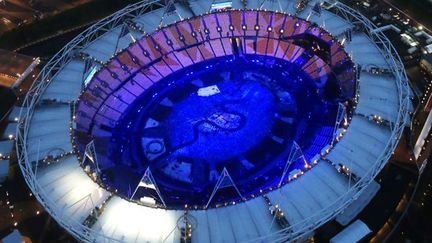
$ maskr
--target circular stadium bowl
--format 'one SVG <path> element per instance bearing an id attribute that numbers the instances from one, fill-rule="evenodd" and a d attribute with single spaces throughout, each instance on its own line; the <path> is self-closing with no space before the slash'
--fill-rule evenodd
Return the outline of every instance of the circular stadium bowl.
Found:
<path id="1" fill-rule="evenodd" d="M 19 163 L 29 187 L 53 218 L 79 240 L 86 242 L 177 242 L 181 241 L 204 242 L 258 242 L 302 240 L 323 224 L 337 217 L 358 198 L 388 161 L 409 119 L 410 92 L 403 66 L 390 41 L 367 19 L 343 4 L 325 2 L 320 5 L 313 1 L 300 8 L 292 1 L 266 1 L 259 3 L 235 1 L 221 9 L 210 1 L 193 1 L 164 5 L 157 1 L 144 1 L 128 7 L 98 22 L 65 46 L 45 67 L 26 96 L 17 142 Z M 370 71 L 370 67 L 378 67 L 387 72 L 377 74 Z"/>
<path id="2" fill-rule="evenodd" d="M 74 137 L 77 149 L 75 153 L 84 159 L 87 145 L 94 142 L 99 173 L 97 181 L 104 187 L 124 197 L 137 200 L 157 195 L 146 195 L 145 189 L 133 193 L 148 167 L 163 199 L 158 198 L 158 205 L 181 208 L 188 205 L 196 209 L 205 207 L 222 171 L 226 169 L 238 191 L 223 190 L 211 205 L 216 206 L 243 200 L 264 193 L 310 168 L 314 157 L 331 143 L 340 101 L 349 103 L 354 99 L 356 78 L 353 63 L 341 46 L 329 33 L 305 20 L 285 14 L 266 11 L 241 10 L 212 13 L 184 20 L 160 29 L 136 41 L 110 59 L 93 77 L 86 85 L 76 105 Z M 302 150 L 288 158 L 296 143 Z M 286 163 L 291 163 L 284 178 L 283 173 Z M 96 169 L 88 169 L 90 174 Z"/>

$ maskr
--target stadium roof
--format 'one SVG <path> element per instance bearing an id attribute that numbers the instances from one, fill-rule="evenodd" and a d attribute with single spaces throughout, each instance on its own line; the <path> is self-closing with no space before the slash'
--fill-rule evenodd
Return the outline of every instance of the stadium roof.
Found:
<path id="1" fill-rule="evenodd" d="M 258 1 L 247 1 L 246 6 L 240 1 L 233 1 L 233 8 L 244 9 L 271 9 L 295 14 L 324 27 L 339 38 L 357 65 L 365 67 L 358 81 L 358 106 L 349 127 L 342 134 L 339 142 L 318 155 L 313 168 L 299 178 L 264 195 L 244 202 L 206 210 L 172 209 L 143 206 L 108 191 L 93 180 L 81 167 L 79 158 L 72 152 L 71 131 L 78 126 L 73 119 L 76 110 L 70 103 L 76 101 L 83 88 L 83 73 L 87 72 L 88 63 L 100 69 L 111 59 L 120 60 L 117 52 L 138 41 L 148 33 L 152 33 L 161 25 L 167 25 L 193 14 L 205 14 L 211 7 L 210 1 L 189 1 L 192 13 L 180 15 L 174 14 L 163 16 L 166 8 L 158 8 L 149 12 L 143 11 L 143 4 L 131 5 L 113 16 L 94 26 L 75 39 L 47 65 L 31 89 L 24 102 L 28 112 L 22 117 L 22 128 L 17 133 L 17 152 L 21 168 L 30 187 L 50 214 L 64 227 L 78 239 L 85 242 L 123 241 L 163 241 L 178 242 L 183 232 L 177 229 L 188 229 L 193 242 L 230 242 L 256 239 L 268 242 L 290 241 L 299 239 L 335 217 L 353 203 L 373 180 L 391 156 L 405 127 L 409 123 L 410 93 L 403 67 L 398 56 L 386 36 L 362 16 L 342 4 L 326 6 L 336 12 L 340 11 L 340 16 L 324 9 L 320 15 L 311 14 L 313 2 L 297 12 L 292 0 L 282 6 L 268 0 L 257 6 Z M 184 33 L 167 41 L 147 42 L 147 49 L 159 51 L 162 45 L 184 46 L 185 41 L 196 39 L 197 32 L 187 30 L 203 29 L 214 37 L 211 41 L 222 48 L 223 42 L 213 40 L 225 38 L 219 31 L 225 27 L 216 23 L 219 17 L 229 23 L 228 14 L 221 14 L 207 22 L 211 27 L 192 27 L 178 21 L 177 26 L 183 25 L 189 27 L 164 34 Z M 255 39 L 280 31 L 275 21 L 270 26 L 255 13 L 246 15 L 244 29 L 238 18 L 233 21 L 234 31 L 250 30 Z M 395 76 L 370 73 L 366 70 L 369 66 L 390 69 Z M 365 32 L 354 31 L 347 15 L 360 19 Z M 274 223 L 275 217 L 269 209 L 272 205 L 280 210 L 280 220 Z M 118 73 L 105 75 L 106 80 L 118 79 L 124 71 Z M 152 52 L 139 50 L 135 53 L 151 56 Z M 35 167 L 33 163 L 41 159 L 48 161 Z M 129 63 L 132 68 L 137 57 L 132 56 Z M 119 63 L 118 70 L 131 70 Z M 255 48 L 265 54 L 269 48 Z M 79 50 L 82 55 L 78 56 L 69 54 Z M 158 71 L 169 70 L 162 64 Z M 274 16 L 272 12 L 265 11 L 267 17 Z M 103 26 L 106 32 L 96 31 Z M 114 81 L 102 85 L 120 83 Z M 189 48 L 203 48 L 193 45 Z M 101 209 L 98 215 L 95 208 Z M 251 41 L 249 37 L 244 41 Z"/>

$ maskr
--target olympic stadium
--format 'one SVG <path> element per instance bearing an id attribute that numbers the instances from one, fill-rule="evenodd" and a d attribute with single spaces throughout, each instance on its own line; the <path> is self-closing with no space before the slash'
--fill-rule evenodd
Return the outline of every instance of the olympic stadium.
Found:
<path id="1" fill-rule="evenodd" d="M 337 1 L 295 1 L 291 0 L 241 1 L 150 1 L 146 0 L 129 6 L 94 24 L 71 41 L 47 63 L 31 87 L 24 101 L 16 140 L 19 165 L 33 194 L 53 218 L 78 240 L 85 242 L 269 242 L 304 241 L 325 223 L 335 219 L 345 226 L 366 206 L 379 188 L 375 179 L 393 154 L 405 127 L 410 125 L 411 92 L 403 64 L 391 42 L 373 23 L 356 11 Z"/>

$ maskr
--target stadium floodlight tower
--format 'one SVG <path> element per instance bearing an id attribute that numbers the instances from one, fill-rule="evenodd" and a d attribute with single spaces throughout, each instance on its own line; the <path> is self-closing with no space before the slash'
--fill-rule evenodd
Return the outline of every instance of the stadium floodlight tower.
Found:
<path id="1" fill-rule="evenodd" d="M 338 216 L 358 199 L 388 161 L 410 119 L 411 93 L 403 65 L 391 42 L 373 23 L 356 11 L 337 1 L 291 1 L 286 0 L 240 1 L 171 1 L 146 0 L 129 6 L 94 24 L 71 41 L 49 61 L 35 80 L 23 102 L 16 142 L 19 166 L 30 189 L 49 214 L 76 239 L 83 242 L 179 242 L 183 239 L 192 242 L 280 242 L 305 240 L 319 227 Z M 297 97 L 292 86 L 305 88 L 308 97 L 319 94 L 330 81 L 338 85 L 338 98 L 356 103 L 349 111 L 349 125 L 341 138 L 322 156 L 318 152 L 332 140 L 334 124 L 319 127 L 310 140 L 302 138 L 302 134 L 290 135 L 268 126 L 269 136 L 256 129 L 247 130 L 240 143 L 230 143 L 229 134 L 242 135 L 242 131 L 253 125 L 269 124 L 306 129 L 310 123 L 312 114 L 295 117 Z M 206 113 L 208 108 L 183 105 L 174 95 L 166 97 L 184 79 L 186 84 L 178 94 L 190 94 L 188 99 L 209 100 L 232 95 L 229 105 L 216 106 L 219 110 Z M 152 205 L 135 200 L 143 186 L 156 189 L 160 202 Z M 221 81 L 215 85 L 203 77 L 198 83 L 196 77 L 214 71 L 221 62 L 228 69 L 237 68 L 229 73 L 220 70 L 216 75 Z M 261 141 L 271 144 L 260 152 L 261 157 L 232 153 L 253 147 Z M 143 120 L 137 125 L 145 131 L 120 136 L 118 131 L 127 130 L 130 124 L 124 121 L 130 117 Z M 272 116 L 254 116 L 249 112 L 234 112 L 229 109 L 248 98 L 243 107 L 267 112 Z M 355 67 L 373 65 L 390 70 L 392 75 L 370 74 Z M 98 174 L 97 179 L 87 175 L 78 158 L 90 159 Z M 282 85 L 267 77 L 293 73 L 290 77 L 296 85 Z M 207 137 L 217 137 L 221 143 L 232 146 L 207 146 L 205 152 L 199 150 Z M 188 114 L 193 126 L 182 126 L 180 122 L 171 122 L 170 117 L 185 117 L 177 114 Z M 237 193 L 218 198 L 218 187 L 235 186 Z M 280 172 L 284 166 L 282 180 L 294 167 L 299 169 L 296 178 L 281 184 Z M 295 140 L 302 153 L 293 152 L 300 164 L 292 160 L 288 165 L 291 143 Z M 130 109 L 141 99 L 161 113 L 151 113 L 147 106 Z M 123 156 L 131 142 L 139 148 L 130 156 Z M 59 162 L 47 164 L 39 161 L 39 156 L 56 158 Z M 138 187 L 132 198 L 128 196 L 128 186 L 138 182 Z M 212 89 L 208 96 L 199 96 L 196 91 L 202 88 Z M 278 114 L 273 114 L 273 109 L 256 109 L 268 104 L 278 107 Z M 338 172 L 336 164 L 349 168 L 349 175 Z M 378 123 L 371 118 L 376 114 L 387 122 Z M 172 142 L 185 137 L 188 142 L 179 144 Z M 210 155 L 217 163 L 203 163 Z M 325 106 L 337 109 L 338 100 Z M 308 80 L 314 90 L 300 85 Z M 176 129 L 160 132 L 175 123 Z M 248 80 L 253 82 L 232 82 L 233 79 Z M 191 154 L 199 158 L 190 163 Z M 251 69 L 244 75 L 247 64 Z"/>

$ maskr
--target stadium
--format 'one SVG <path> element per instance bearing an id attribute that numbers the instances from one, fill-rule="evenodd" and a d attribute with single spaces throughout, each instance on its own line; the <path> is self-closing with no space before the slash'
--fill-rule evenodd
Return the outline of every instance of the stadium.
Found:
<path id="1" fill-rule="evenodd" d="M 24 101 L 16 142 L 19 165 L 33 194 L 54 219 L 78 240 L 85 242 L 271 242 L 304 241 L 325 223 L 335 220 L 345 226 L 368 204 L 379 188 L 375 178 L 393 154 L 405 127 L 410 125 L 411 93 L 402 62 L 389 39 L 368 19 L 344 4 L 332 1 L 239 1 L 167 1 L 146 1 L 129 6 L 98 22 L 76 37 L 48 62 L 31 87 Z M 356 241 L 355 235 L 339 236 Z"/>

